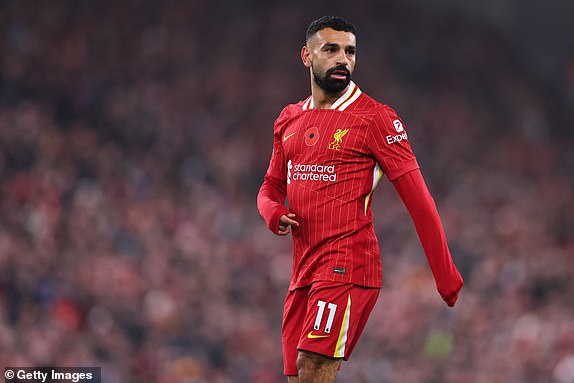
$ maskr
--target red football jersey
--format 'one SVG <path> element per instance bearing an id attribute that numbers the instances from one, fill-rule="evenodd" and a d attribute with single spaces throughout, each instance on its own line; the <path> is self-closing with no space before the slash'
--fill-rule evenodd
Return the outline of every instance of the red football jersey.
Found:
<path id="1" fill-rule="evenodd" d="M 314 109 L 312 97 L 284 108 L 274 125 L 274 148 L 267 175 L 287 184 L 288 209 L 295 214 L 300 227 L 293 227 L 294 257 L 290 289 L 306 286 L 317 280 L 328 280 L 353 283 L 362 286 L 380 288 L 382 283 L 382 270 L 379 246 L 372 223 L 371 200 L 372 193 L 384 173 L 391 181 L 419 167 L 410 146 L 404 124 L 391 108 L 376 101 L 362 92 L 352 81 L 348 91 L 335 102 L 330 109 Z"/>

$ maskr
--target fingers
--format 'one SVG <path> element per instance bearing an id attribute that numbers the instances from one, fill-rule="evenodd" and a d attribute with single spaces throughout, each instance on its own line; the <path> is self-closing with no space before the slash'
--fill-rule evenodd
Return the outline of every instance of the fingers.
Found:
<path id="1" fill-rule="evenodd" d="M 287 224 L 281 221 L 281 219 L 280 219 L 278 227 L 278 230 L 277 234 L 281 236 L 287 235 L 290 231 L 290 226 Z"/>
<path id="2" fill-rule="evenodd" d="M 278 229 L 277 235 L 281 236 L 285 236 L 285 235 L 289 234 L 290 230 L 288 225 L 287 227 L 282 229 L 280 225 L 279 231 Z"/>
<path id="3" fill-rule="evenodd" d="M 299 223 L 295 220 L 296 216 L 294 213 L 289 213 L 281 216 L 279 222 L 278 230 L 277 234 L 281 236 L 282 236 L 286 235 L 290 233 L 290 226 L 297 227 L 299 226 Z"/>
<path id="4" fill-rule="evenodd" d="M 296 227 L 300 226 L 299 225 L 299 223 L 293 218 L 296 218 L 296 215 L 293 213 L 289 213 L 280 217 L 280 226 L 282 222 L 283 223 L 286 225 L 290 225 Z"/>

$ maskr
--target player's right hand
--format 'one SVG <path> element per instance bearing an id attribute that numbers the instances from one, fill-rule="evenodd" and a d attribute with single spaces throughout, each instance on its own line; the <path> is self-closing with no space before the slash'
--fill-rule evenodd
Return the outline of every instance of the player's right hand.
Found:
<path id="1" fill-rule="evenodd" d="M 299 226 L 299 223 L 295 220 L 296 216 L 294 213 L 289 213 L 281 216 L 279 221 L 278 232 L 277 234 L 281 236 L 287 235 L 290 231 L 290 226 L 297 227 Z"/>

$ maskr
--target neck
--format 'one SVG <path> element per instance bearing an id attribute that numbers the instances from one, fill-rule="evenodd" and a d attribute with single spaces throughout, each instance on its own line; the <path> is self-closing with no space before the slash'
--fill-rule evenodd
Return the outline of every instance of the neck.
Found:
<path id="1" fill-rule="evenodd" d="M 316 109 L 329 109 L 348 89 L 350 85 L 344 88 L 341 92 L 335 93 L 328 93 L 320 87 L 311 78 L 311 91 L 313 102 L 313 107 Z"/>

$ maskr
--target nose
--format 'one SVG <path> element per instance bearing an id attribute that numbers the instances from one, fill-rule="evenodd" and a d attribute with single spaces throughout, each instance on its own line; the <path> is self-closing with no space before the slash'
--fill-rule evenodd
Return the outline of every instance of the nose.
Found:
<path id="1" fill-rule="evenodd" d="M 347 67 L 348 67 L 349 63 L 349 60 L 345 51 L 344 50 L 340 50 L 338 55 L 337 56 L 337 65 L 343 65 Z"/>

